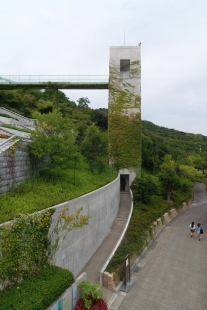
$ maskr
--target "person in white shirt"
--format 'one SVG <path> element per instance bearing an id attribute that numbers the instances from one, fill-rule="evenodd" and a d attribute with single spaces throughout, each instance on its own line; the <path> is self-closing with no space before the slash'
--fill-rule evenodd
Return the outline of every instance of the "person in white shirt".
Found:
<path id="1" fill-rule="evenodd" d="M 195 234 L 196 227 L 193 221 L 189 226 L 191 235 L 191 237 L 194 237 L 194 232 Z"/>

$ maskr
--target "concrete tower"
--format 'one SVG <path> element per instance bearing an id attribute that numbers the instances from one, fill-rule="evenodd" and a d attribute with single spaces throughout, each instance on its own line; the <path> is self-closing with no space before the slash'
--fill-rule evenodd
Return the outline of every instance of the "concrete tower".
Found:
<path id="1" fill-rule="evenodd" d="M 140 175 L 141 171 L 141 45 L 137 46 L 110 47 L 109 80 L 109 148 L 110 162 L 120 170 L 121 190 L 128 190 L 132 182 L 136 175 Z"/>

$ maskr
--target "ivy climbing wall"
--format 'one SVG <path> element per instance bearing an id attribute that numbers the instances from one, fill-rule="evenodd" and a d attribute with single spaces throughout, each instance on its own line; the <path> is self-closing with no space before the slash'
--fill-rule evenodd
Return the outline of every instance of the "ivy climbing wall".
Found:
<path id="1" fill-rule="evenodd" d="M 22 214 L 12 221 L 0 225 L 0 290 L 7 288 L 16 284 L 23 278 L 26 278 L 34 275 L 45 266 L 48 261 L 48 257 L 50 249 L 50 241 L 48 236 L 48 232 L 51 222 L 51 216 L 55 210 L 51 209 L 49 210 L 45 210 L 33 214 L 27 215 Z"/>
<path id="2" fill-rule="evenodd" d="M 30 173 L 29 156 L 27 152 L 27 146 L 26 142 L 23 142 L 17 139 L 15 139 L 8 148 L 1 152 L 0 153 L 0 194 L 4 194 L 4 193 L 8 192 L 11 187 L 15 187 L 22 181 L 28 178 Z"/>
<path id="3" fill-rule="evenodd" d="M 140 46 L 130 47 L 122 46 L 124 47 L 110 47 L 110 54 L 109 77 L 109 114 L 108 118 L 109 134 L 109 146 L 110 162 L 116 166 L 120 170 L 126 168 L 130 171 L 140 175 L 141 163 L 141 65 Z M 121 60 L 129 63 L 128 67 L 121 68 Z M 122 73 L 121 70 L 125 70 Z"/>

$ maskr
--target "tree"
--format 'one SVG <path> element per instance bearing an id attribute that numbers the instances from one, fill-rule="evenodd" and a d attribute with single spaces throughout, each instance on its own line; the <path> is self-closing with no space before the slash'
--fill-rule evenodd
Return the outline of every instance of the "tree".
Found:
<path id="1" fill-rule="evenodd" d="M 40 113 L 33 114 L 37 120 L 36 123 L 36 129 L 31 135 L 32 142 L 30 147 L 30 151 L 33 156 L 41 161 L 41 165 L 46 172 L 47 170 L 53 179 L 55 175 L 60 173 L 66 169 L 70 167 L 70 161 L 77 157 L 77 148 L 74 143 L 75 139 L 75 133 L 68 119 L 62 117 L 62 115 L 59 110 L 55 110 L 51 113 L 41 115 Z"/>
<path id="2" fill-rule="evenodd" d="M 97 127 L 98 125 L 98 128 L 102 131 L 106 131 L 108 128 L 108 114 L 102 109 L 98 109 L 96 110 L 92 110 L 92 113 L 91 118 L 92 122 L 94 122 Z"/>
<path id="3" fill-rule="evenodd" d="M 192 166 L 184 165 L 180 165 L 180 174 L 181 178 L 183 178 L 187 179 L 192 182 L 192 187 L 194 182 L 204 182 L 205 178 L 204 174 L 203 174 L 197 170 L 197 169 Z"/>
<path id="4" fill-rule="evenodd" d="M 171 192 L 181 187 L 181 180 L 177 175 L 174 169 L 173 169 L 169 167 L 166 167 L 162 169 L 160 174 L 159 175 L 159 181 L 160 181 L 162 186 L 164 190 L 167 195 L 167 200 L 170 201 Z"/>
<path id="5" fill-rule="evenodd" d="M 143 167 L 152 168 L 153 166 L 154 159 L 153 156 L 153 142 L 150 137 L 146 136 L 147 135 L 142 134 L 142 163 Z"/>
<path id="6" fill-rule="evenodd" d="M 88 98 L 86 97 L 82 97 L 77 100 L 78 103 L 78 107 L 81 108 L 88 108 L 88 104 L 90 104 L 90 102 Z"/>
<path id="7" fill-rule="evenodd" d="M 52 112 L 53 106 L 53 102 L 48 100 L 39 99 L 37 102 L 37 108 L 39 112 L 43 113 L 47 113 Z"/>
<path id="8" fill-rule="evenodd" d="M 99 129 L 95 126 L 91 126 L 87 128 L 85 137 L 83 141 L 82 140 L 81 149 L 82 153 L 86 158 L 89 164 L 90 168 L 90 169 L 93 173 L 96 168 L 99 172 L 102 172 L 106 163 L 107 153 L 107 139 L 106 134 L 103 133 L 99 131 Z"/>
<path id="9" fill-rule="evenodd" d="M 161 169 L 164 168 L 169 168 L 173 170 L 177 169 L 176 168 L 176 162 L 173 160 L 171 155 L 169 154 L 168 154 L 164 156 L 163 161 L 160 167 Z"/>
<path id="10" fill-rule="evenodd" d="M 158 194 L 158 190 L 157 186 L 152 180 L 150 177 L 136 177 L 132 183 L 131 186 L 131 188 L 133 192 L 133 196 L 135 200 L 140 201 L 144 203 L 146 203 L 151 200 L 150 199 L 153 194 Z"/>

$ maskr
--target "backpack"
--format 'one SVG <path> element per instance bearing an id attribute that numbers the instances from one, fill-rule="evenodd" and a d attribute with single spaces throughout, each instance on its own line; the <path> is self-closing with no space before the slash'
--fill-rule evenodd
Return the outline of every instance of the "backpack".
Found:
<path id="1" fill-rule="evenodd" d="M 203 234 L 203 228 L 201 226 L 200 233 L 201 234 Z"/>

